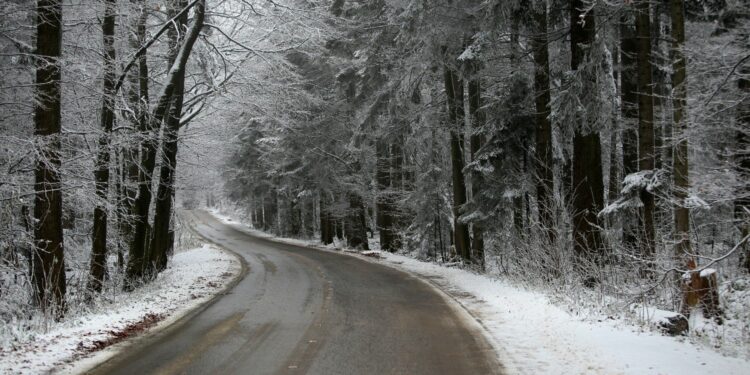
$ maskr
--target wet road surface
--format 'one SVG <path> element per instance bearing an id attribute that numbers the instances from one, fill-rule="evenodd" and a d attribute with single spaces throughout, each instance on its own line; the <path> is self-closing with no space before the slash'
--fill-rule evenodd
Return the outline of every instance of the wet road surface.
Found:
<path id="1" fill-rule="evenodd" d="M 249 269 L 245 277 L 229 292 L 179 326 L 148 339 L 95 369 L 92 373 L 107 374 L 344 374 L 499 374 L 502 370 L 491 347 L 479 332 L 473 330 L 442 296 L 425 283 L 403 272 L 353 257 L 291 245 L 282 244 L 256 237 L 222 223 L 204 211 L 190 211 L 183 215 L 195 232 L 243 257 Z"/>

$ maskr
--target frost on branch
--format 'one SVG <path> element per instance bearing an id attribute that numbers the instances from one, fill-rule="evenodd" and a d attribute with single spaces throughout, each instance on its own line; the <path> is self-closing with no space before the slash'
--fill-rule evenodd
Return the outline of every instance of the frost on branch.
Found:
<path id="1" fill-rule="evenodd" d="M 624 178 L 619 198 L 605 207 L 598 215 L 603 216 L 618 212 L 624 209 L 642 207 L 643 203 L 640 198 L 640 194 L 643 190 L 656 195 L 658 189 L 663 185 L 664 171 L 660 170 L 644 170 L 629 174 Z"/>

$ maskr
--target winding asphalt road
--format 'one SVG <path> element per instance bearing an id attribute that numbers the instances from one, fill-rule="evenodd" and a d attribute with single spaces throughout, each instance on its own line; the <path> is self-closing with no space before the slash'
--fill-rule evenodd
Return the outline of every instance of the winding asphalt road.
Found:
<path id="1" fill-rule="evenodd" d="M 206 212 L 192 211 L 185 215 L 194 230 L 211 241 L 242 256 L 250 271 L 234 288 L 175 329 L 167 330 L 133 347 L 95 369 L 92 373 L 109 374 L 354 374 L 498 374 L 503 371 L 489 343 L 442 296 L 426 283 L 398 270 L 349 256 L 274 242 L 253 236 L 217 220 Z"/>

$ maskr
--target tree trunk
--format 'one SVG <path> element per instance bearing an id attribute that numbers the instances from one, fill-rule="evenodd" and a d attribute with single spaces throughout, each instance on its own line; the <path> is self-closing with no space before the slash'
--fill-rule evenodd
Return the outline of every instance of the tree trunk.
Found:
<path id="1" fill-rule="evenodd" d="M 176 167 L 176 157 L 178 150 L 178 136 L 182 114 L 184 91 L 185 69 L 181 70 L 176 80 L 168 117 L 165 122 L 162 145 L 160 175 L 159 183 L 156 197 L 154 223 L 150 246 L 148 250 L 150 267 L 159 272 L 166 268 L 168 257 L 172 251 L 174 245 L 169 238 L 170 224 L 173 214 L 173 202 L 175 191 L 174 187 Z M 169 32 L 172 52 L 169 61 L 171 65 L 174 61 L 179 48 L 179 37 L 187 24 L 187 12 L 178 19 L 179 32 L 173 28 Z M 187 0 L 175 0 L 172 4 L 169 16 L 173 17 L 182 9 L 187 6 Z"/>
<path id="2" fill-rule="evenodd" d="M 31 280 L 35 301 L 44 313 L 50 313 L 57 319 L 62 318 L 65 310 L 66 277 L 65 273 L 62 219 L 62 198 L 60 174 L 61 92 L 60 90 L 61 68 L 60 62 L 62 39 L 62 2 L 58 0 L 38 0 L 37 7 L 36 86 L 36 98 L 34 110 L 35 135 L 39 142 L 40 148 L 35 167 L 35 185 L 34 217 L 36 221 L 34 233 L 35 248 L 31 260 L 32 265 Z"/>
<path id="3" fill-rule="evenodd" d="M 622 122 L 621 126 L 623 154 L 623 177 L 638 171 L 638 135 L 636 129 L 636 124 L 638 116 L 638 76 L 636 67 L 637 43 L 636 33 L 632 11 L 626 9 L 625 15 L 621 18 L 620 31 L 620 54 L 621 72 L 620 76 L 621 94 L 621 108 Z M 637 231 L 639 219 L 626 216 L 623 221 L 623 242 L 626 248 L 631 249 L 637 246 Z"/>
<path id="4" fill-rule="evenodd" d="M 688 195 L 689 183 L 688 142 L 686 135 L 685 109 L 687 96 L 687 82 L 686 61 L 683 50 L 685 39 L 685 25 L 684 0 L 671 0 L 672 36 L 672 79 L 674 95 L 673 100 L 673 129 L 676 140 L 673 159 L 673 193 L 675 200 L 674 212 L 675 238 L 676 243 L 675 254 L 678 265 L 684 265 L 695 264 L 688 254 L 692 254 L 690 239 L 690 222 L 689 211 L 685 204 L 685 199 Z"/>
<path id="5" fill-rule="evenodd" d="M 130 255 L 126 272 L 126 282 L 124 286 L 125 290 L 132 290 L 138 283 L 143 281 L 143 277 L 146 273 L 148 266 L 148 255 L 145 247 L 148 228 L 148 215 L 152 196 L 151 191 L 152 175 L 155 167 L 156 149 L 158 142 L 157 136 L 162 121 L 170 105 L 180 75 L 184 70 L 192 48 L 202 28 L 205 14 L 205 0 L 201 0 L 195 6 L 195 13 L 193 23 L 187 33 L 178 53 L 177 58 L 170 68 L 167 81 L 152 112 L 149 122 L 148 134 L 142 144 L 141 167 L 138 196 L 134 205 L 135 227 L 133 238 L 130 245 Z"/>
<path id="6" fill-rule="evenodd" d="M 289 200 L 289 212 L 288 216 L 289 220 L 289 232 L 285 233 L 290 237 L 298 238 L 301 234 L 302 224 L 302 216 L 301 203 L 299 198 L 295 197 Z"/>
<path id="7" fill-rule="evenodd" d="M 737 149 L 736 156 L 737 174 L 739 177 L 740 185 L 736 187 L 736 198 L 734 203 L 735 217 L 742 239 L 750 233 L 750 194 L 747 189 L 750 178 L 750 78 L 750 67 L 746 63 L 740 70 L 740 78 L 737 85 L 745 97 L 738 107 L 738 122 L 740 125 L 736 135 L 736 145 Z M 750 273 L 750 245 L 746 242 L 742 246 L 744 250 L 744 260 L 743 267 Z"/>
<path id="8" fill-rule="evenodd" d="M 607 203 L 613 202 L 617 199 L 621 177 L 620 160 L 618 158 L 618 145 L 621 140 L 620 135 L 620 117 L 617 112 L 622 108 L 614 106 L 612 115 L 610 137 L 610 153 L 609 178 L 607 190 Z M 613 80 L 618 84 L 620 79 L 620 47 L 619 43 L 620 34 L 618 29 L 609 47 L 612 51 Z M 609 220 L 607 225 L 611 227 L 612 220 Z M 614 91 L 617 93 L 617 86 Z"/>
<path id="9" fill-rule="evenodd" d="M 315 231 L 315 202 L 313 196 L 306 196 L 302 198 L 302 234 L 304 238 L 313 238 Z"/>
<path id="10" fill-rule="evenodd" d="M 598 213 L 602 208 L 603 202 L 603 185 L 600 138 L 598 131 L 592 131 L 586 134 L 582 132 L 580 125 L 576 127 L 573 145 L 573 187 L 574 191 L 573 204 L 573 228 L 574 248 L 577 254 L 589 260 L 599 260 L 598 254 L 602 246 L 599 228 Z M 593 10 L 589 10 L 584 16 L 582 12 L 584 5 L 582 0 L 570 0 L 571 19 L 571 68 L 576 71 L 583 62 L 586 55 L 585 46 L 589 46 L 594 42 L 595 34 L 595 20 Z"/>
<path id="11" fill-rule="evenodd" d="M 347 212 L 346 228 L 347 244 L 351 248 L 363 250 L 369 250 L 367 235 L 367 229 L 365 215 L 365 208 L 361 197 L 355 193 L 349 193 L 349 208 Z"/>
<path id="12" fill-rule="evenodd" d="M 651 32 L 652 54 L 652 67 L 654 94 L 653 98 L 654 110 L 654 125 L 655 139 L 654 143 L 655 151 L 655 165 L 656 169 L 667 169 L 671 164 L 671 148 L 663 146 L 665 141 L 671 139 L 671 126 L 668 121 L 665 121 L 665 100 L 669 95 L 667 84 L 667 78 L 665 72 L 662 68 L 669 64 L 667 51 L 664 47 L 665 43 L 670 39 L 668 35 L 664 34 L 662 23 L 663 21 L 662 16 L 668 16 L 669 3 L 665 1 L 657 1 L 652 5 L 653 15 L 651 26 Z M 658 222 L 660 217 L 666 213 L 657 206 L 655 215 Z"/>
<path id="13" fill-rule="evenodd" d="M 376 207 L 377 211 L 376 216 L 376 224 L 380 237 L 380 241 L 381 249 L 387 251 L 395 251 L 393 240 L 393 224 L 391 194 L 391 163 L 389 159 L 388 144 L 383 140 L 378 140 L 376 146 L 376 176 L 377 196 Z"/>
<path id="14" fill-rule="evenodd" d="M 673 129 L 676 142 L 673 151 L 673 181 L 675 240 L 675 262 L 677 267 L 686 267 L 691 270 L 696 267 L 696 261 L 692 256 L 692 250 L 690 238 L 690 220 L 689 211 L 685 204 L 689 189 L 688 141 L 686 137 L 687 126 L 685 119 L 685 115 L 687 100 L 687 82 L 686 59 L 684 55 L 685 31 L 684 0 L 671 0 L 670 5 L 672 24 L 671 32 L 672 42 L 672 81 L 674 94 L 673 99 Z M 715 272 L 704 275 L 703 272 L 689 271 L 687 279 L 684 274 L 679 280 L 683 291 L 682 311 L 685 315 L 689 314 L 692 308 L 703 302 L 706 316 L 718 318 L 721 313 L 719 305 L 716 276 Z"/>
<path id="15" fill-rule="evenodd" d="M 155 206 L 154 224 L 151 241 L 149 249 L 149 257 L 150 267 L 154 267 L 156 271 L 160 272 L 166 268 L 168 258 L 172 251 L 174 245 L 170 240 L 169 235 L 173 213 L 173 202 L 175 191 L 174 185 L 175 179 L 176 158 L 178 139 L 178 134 L 179 125 L 176 129 L 170 124 L 172 121 L 179 122 L 179 117 L 174 120 L 168 120 L 167 125 L 164 130 L 164 137 L 162 147 L 162 162 L 160 170 L 160 177 Z M 181 97 L 173 102 L 174 107 L 178 105 L 177 100 L 181 101 L 182 95 L 175 95 Z"/>
<path id="16" fill-rule="evenodd" d="M 132 218 L 135 201 L 137 197 L 137 188 L 139 177 L 139 146 L 134 140 L 130 140 L 121 150 L 121 189 L 118 201 L 118 213 L 120 220 L 118 224 L 121 240 L 126 243 L 130 243 L 135 228 Z M 138 69 L 128 72 L 129 89 L 128 94 L 128 102 L 132 111 L 125 111 L 124 117 L 128 118 L 137 132 L 132 132 L 133 136 L 138 133 L 145 134 L 148 128 L 149 93 L 148 80 L 148 71 L 147 54 L 142 54 L 138 59 Z M 129 46 L 133 53 L 139 50 L 146 41 L 146 23 L 148 14 L 142 0 L 131 0 L 131 4 L 138 6 L 138 13 L 133 22 L 132 29 L 136 31 L 129 33 Z"/>
<path id="17" fill-rule="evenodd" d="M 470 153 L 472 162 L 476 161 L 476 155 L 484 142 L 484 138 L 481 133 L 484 125 L 485 119 L 484 113 L 481 109 L 482 104 L 481 95 L 481 79 L 478 74 L 478 68 L 473 61 L 471 70 L 473 75 L 472 79 L 468 84 L 469 104 L 472 128 L 472 133 L 470 139 Z M 484 235 L 481 221 L 474 221 L 471 228 L 473 236 L 471 244 L 472 252 L 472 258 L 483 270 L 485 265 L 484 244 Z M 479 196 L 483 181 L 483 177 L 479 171 L 473 170 L 471 174 L 472 182 L 472 199 L 476 202 Z"/>
<path id="18" fill-rule="evenodd" d="M 328 207 L 328 200 L 324 197 L 326 192 L 320 192 L 320 220 L 321 242 L 326 245 L 333 243 L 335 231 L 333 219 Z"/>
<path id="19" fill-rule="evenodd" d="M 276 233 L 276 226 L 277 206 L 277 193 L 273 190 L 269 192 L 268 196 L 265 196 L 263 200 L 263 213 L 264 217 L 263 222 L 263 230 L 272 232 Z"/>
<path id="20" fill-rule="evenodd" d="M 391 155 L 390 159 L 391 163 L 391 195 L 390 193 L 391 211 L 390 215 L 392 222 L 391 231 L 393 252 L 402 247 L 401 238 L 399 232 L 403 227 L 404 219 L 403 221 L 402 211 L 399 210 L 397 202 L 401 199 L 404 189 L 404 172 L 403 163 L 404 165 L 403 139 L 400 138 L 391 143 Z"/>
<path id="21" fill-rule="evenodd" d="M 344 220 L 340 218 L 336 218 L 331 222 L 334 223 L 334 232 L 336 239 L 341 240 L 343 240 L 345 236 L 344 235 L 344 228 L 345 230 Z"/>
<path id="22" fill-rule="evenodd" d="M 115 55 L 114 40 L 116 11 L 117 5 L 115 0 L 106 0 L 102 25 L 104 57 L 103 66 L 103 93 L 101 115 L 101 121 L 102 135 L 100 136 L 95 175 L 97 201 L 94 213 L 92 235 L 92 249 L 88 287 L 90 291 L 97 292 L 101 291 L 107 268 L 107 204 L 109 188 L 110 136 L 114 121 L 114 87 L 116 78 L 115 65 Z"/>
<path id="23" fill-rule="evenodd" d="M 519 184 L 518 194 L 512 198 L 513 217 L 514 227 L 519 239 L 525 240 L 525 229 L 527 226 L 524 217 L 524 199 L 525 191 L 523 191 L 521 177 L 519 177 Z M 511 19 L 510 42 L 510 65 L 512 70 L 518 73 L 521 69 L 519 65 L 520 56 L 519 45 L 520 30 L 519 19 L 522 17 L 517 8 Z M 526 174 L 525 165 L 519 160 L 519 176 L 522 176 Z M 522 151 L 525 157 L 527 151 L 526 147 L 522 147 Z"/>
<path id="24" fill-rule="evenodd" d="M 649 1 L 641 0 L 636 5 L 637 64 L 638 78 L 638 146 L 639 171 L 654 170 L 655 166 L 654 126 L 653 122 L 654 118 L 651 53 L 651 38 L 650 5 Z M 642 212 L 643 233 L 645 237 L 640 239 L 641 254 L 645 259 L 650 259 L 654 256 L 655 248 L 655 226 L 654 221 L 655 199 L 653 194 L 644 189 L 639 194 L 644 206 Z"/>
<path id="25" fill-rule="evenodd" d="M 466 189 L 463 171 L 465 165 L 463 149 L 464 139 L 463 131 L 464 123 L 464 107 L 463 82 L 458 76 L 456 72 L 447 67 L 444 72 L 445 84 L 448 106 L 448 118 L 449 122 L 452 171 L 453 204 L 452 208 L 454 219 L 454 243 L 457 254 L 465 261 L 471 261 L 470 240 L 467 225 L 459 221 L 462 206 L 466 203 Z"/>
<path id="26" fill-rule="evenodd" d="M 555 242 L 554 219 L 554 203 L 552 197 L 554 190 L 554 183 L 552 149 L 552 127 L 550 119 L 550 105 L 551 99 L 549 73 L 549 64 L 547 14 L 547 8 L 546 1 L 537 1 L 534 10 L 534 18 L 535 30 L 531 40 L 535 66 L 534 75 L 536 135 L 535 154 L 537 180 L 536 187 L 539 221 L 550 245 Z"/>

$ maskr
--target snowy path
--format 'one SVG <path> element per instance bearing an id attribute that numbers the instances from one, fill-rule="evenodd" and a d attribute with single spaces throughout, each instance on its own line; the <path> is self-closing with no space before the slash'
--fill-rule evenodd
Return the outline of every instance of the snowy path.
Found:
<path id="1" fill-rule="evenodd" d="M 116 358 L 97 369 L 95 373 L 108 374 L 206 374 L 272 374 L 285 373 L 308 374 L 435 374 L 488 374 L 503 373 L 493 350 L 472 318 L 427 283 L 406 273 L 353 257 L 270 241 L 252 236 L 221 222 L 204 212 L 192 212 L 190 220 L 195 231 L 210 240 L 243 256 L 250 271 L 229 293 L 195 316 L 180 329 L 158 337 Z"/>
<path id="2" fill-rule="evenodd" d="M 61 372 L 78 373 L 114 355 L 129 342 L 121 340 L 149 331 L 153 332 L 168 326 L 209 300 L 231 283 L 241 268 L 240 262 L 232 255 L 208 245 L 203 247 L 176 253 L 171 261 L 168 269 L 161 273 L 156 281 L 120 298 L 113 303 L 99 306 L 97 311 L 75 318 L 71 318 L 49 332 L 36 335 L 23 342 L 16 342 L 0 348 L 0 374 L 35 374 L 51 372 Z"/>

